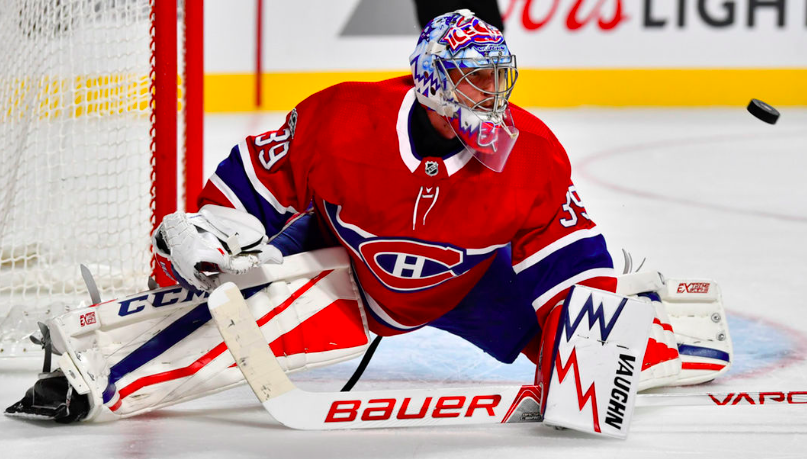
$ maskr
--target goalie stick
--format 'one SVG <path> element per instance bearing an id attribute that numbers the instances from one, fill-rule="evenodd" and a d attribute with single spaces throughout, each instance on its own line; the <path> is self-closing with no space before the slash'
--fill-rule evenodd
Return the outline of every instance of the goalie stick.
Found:
<path id="1" fill-rule="evenodd" d="M 250 387 L 268 412 L 280 423 L 291 428 L 305 430 L 319 430 L 446 425 L 540 422 L 540 387 L 532 385 L 498 385 L 452 388 L 400 389 L 354 392 L 307 392 L 296 387 L 280 366 L 269 347 L 237 286 L 229 281 L 210 293 L 208 305 L 212 316 L 229 350 Z M 807 391 L 771 392 L 756 392 L 677 394 L 639 394 L 636 406 L 757 405 L 796 405 L 807 404 Z"/>

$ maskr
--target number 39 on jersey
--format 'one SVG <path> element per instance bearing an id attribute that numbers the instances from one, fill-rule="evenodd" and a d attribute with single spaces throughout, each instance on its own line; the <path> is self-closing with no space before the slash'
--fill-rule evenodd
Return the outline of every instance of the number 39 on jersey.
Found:
<path id="1" fill-rule="evenodd" d="M 270 170 L 274 165 L 288 153 L 289 144 L 294 135 L 297 119 L 297 113 L 295 108 L 290 113 L 285 127 L 279 130 L 267 132 L 255 137 L 254 144 L 258 152 L 258 157 L 261 164 L 266 170 Z"/>
<path id="2" fill-rule="evenodd" d="M 559 221 L 561 225 L 567 228 L 574 226 L 578 223 L 580 217 L 586 220 L 591 220 L 587 213 L 585 211 L 585 207 L 580 198 L 574 185 L 570 185 L 566 194 L 566 202 L 562 206 L 562 216 Z"/>

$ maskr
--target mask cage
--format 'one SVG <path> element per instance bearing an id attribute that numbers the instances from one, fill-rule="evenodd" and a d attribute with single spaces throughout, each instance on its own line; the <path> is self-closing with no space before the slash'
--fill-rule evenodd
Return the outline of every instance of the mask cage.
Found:
<path id="1" fill-rule="evenodd" d="M 506 55 L 504 56 L 489 56 L 477 58 L 439 58 L 435 60 L 446 76 L 449 93 L 453 95 L 454 101 L 472 111 L 483 120 L 501 124 L 502 117 L 508 105 L 508 101 L 518 77 L 518 72 L 515 55 Z M 458 88 L 464 82 L 486 97 L 476 101 L 469 95 Z M 457 70 L 461 75 L 455 80 L 451 77 L 450 70 Z M 486 70 L 493 70 L 490 74 L 482 72 Z M 489 83 L 492 77 L 492 85 Z"/>

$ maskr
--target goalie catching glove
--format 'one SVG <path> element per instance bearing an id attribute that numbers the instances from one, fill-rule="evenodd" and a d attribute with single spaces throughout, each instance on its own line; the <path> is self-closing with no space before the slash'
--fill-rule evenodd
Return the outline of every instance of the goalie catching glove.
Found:
<path id="1" fill-rule="evenodd" d="M 176 212 L 165 217 L 152 236 L 153 247 L 158 256 L 166 260 L 158 258 L 163 269 L 169 276 L 188 289 L 208 291 L 216 287 L 215 279 L 204 272 L 225 272 L 233 274 L 242 274 L 253 268 L 266 263 L 280 264 L 283 258 L 280 250 L 268 243 L 268 238 L 260 221 L 252 215 L 235 209 L 213 205 L 206 205 L 197 213 Z"/>

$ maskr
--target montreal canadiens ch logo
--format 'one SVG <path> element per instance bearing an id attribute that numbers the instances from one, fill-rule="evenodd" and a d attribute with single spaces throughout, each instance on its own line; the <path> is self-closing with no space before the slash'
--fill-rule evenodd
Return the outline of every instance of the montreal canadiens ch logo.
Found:
<path id="1" fill-rule="evenodd" d="M 376 239 L 359 244 L 359 251 L 366 264 L 377 279 L 390 289 L 401 291 L 411 291 L 429 288 L 458 276 L 452 269 L 462 263 L 464 258 L 464 253 L 456 248 L 441 246 L 408 240 L 392 240 Z"/>

